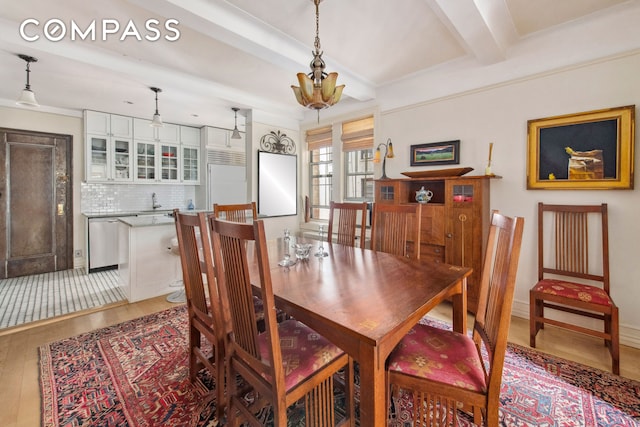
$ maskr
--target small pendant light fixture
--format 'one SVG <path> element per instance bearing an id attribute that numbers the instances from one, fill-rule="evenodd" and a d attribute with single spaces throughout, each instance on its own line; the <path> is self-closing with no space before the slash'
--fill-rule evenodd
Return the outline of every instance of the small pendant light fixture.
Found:
<path id="1" fill-rule="evenodd" d="M 162 89 L 155 87 L 150 87 L 150 88 L 154 93 L 155 91 L 155 113 L 152 120 L 150 124 L 150 126 L 155 127 L 161 127 L 163 126 L 163 122 L 158 110 L 158 93 L 163 91 L 162 90 Z"/>
<path id="2" fill-rule="evenodd" d="M 31 91 L 30 84 L 29 73 L 30 75 L 30 63 L 37 62 L 37 58 L 22 54 L 17 55 L 27 63 L 26 68 L 26 84 L 19 98 L 16 103 L 22 105 L 32 107 L 39 107 L 39 105 L 35 98 L 33 91 Z"/>
<path id="3" fill-rule="evenodd" d="M 242 137 L 238 129 L 237 124 L 237 113 L 239 110 L 240 109 L 236 107 L 232 107 L 233 112 L 234 110 L 235 116 L 235 126 L 233 132 L 231 136 L 231 139 L 241 139 Z"/>

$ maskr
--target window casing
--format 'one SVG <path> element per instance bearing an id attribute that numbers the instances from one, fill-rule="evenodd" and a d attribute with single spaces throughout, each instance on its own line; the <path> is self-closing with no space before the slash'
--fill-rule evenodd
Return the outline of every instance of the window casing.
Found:
<path id="1" fill-rule="evenodd" d="M 373 149 L 365 149 L 363 150 L 349 151 L 345 152 L 345 200 L 354 201 L 373 201 L 374 195 L 373 168 Z"/>
<path id="2" fill-rule="evenodd" d="M 333 157 L 331 146 L 327 146 L 309 150 L 309 169 L 310 197 L 311 218 L 315 219 L 328 220 L 329 216 L 329 205 L 332 198 Z"/>

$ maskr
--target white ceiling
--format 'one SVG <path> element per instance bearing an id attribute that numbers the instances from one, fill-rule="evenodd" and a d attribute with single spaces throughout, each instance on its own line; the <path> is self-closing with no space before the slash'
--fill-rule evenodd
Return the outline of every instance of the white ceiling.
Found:
<path id="1" fill-rule="evenodd" d="M 13 106 L 25 82 L 25 64 L 16 54 L 28 54 L 39 59 L 31 68 L 31 84 L 43 111 L 64 112 L 90 109 L 150 118 L 155 105 L 149 86 L 160 86 L 159 110 L 166 122 L 233 127 L 233 106 L 261 111 L 299 121 L 315 119 L 315 114 L 298 105 L 289 86 L 297 83 L 296 72 L 308 72 L 315 33 L 315 9 L 311 0 L 0 0 L 0 105 Z M 324 0 L 320 5 L 320 38 L 328 71 L 339 71 L 338 84 L 346 84 L 342 101 L 331 109 L 343 112 L 377 104 L 386 110 L 457 93 L 640 50 L 640 0 Z M 119 40 L 130 19 L 143 37 L 152 34 L 144 28 L 147 19 L 158 19 L 163 36 L 174 34 L 161 28 L 166 19 L 178 19 L 179 40 L 138 41 L 132 36 Z M 45 38 L 43 28 L 51 18 L 61 19 L 69 31 L 73 20 L 83 31 L 95 19 L 97 40 L 70 40 L 69 33 L 57 43 Z M 107 19 L 117 20 L 121 30 L 102 41 L 101 24 Z M 36 42 L 25 41 L 19 34 L 20 24 L 31 17 L 41 24 L 26 26 L 27 35 L 40 35 Z"/>

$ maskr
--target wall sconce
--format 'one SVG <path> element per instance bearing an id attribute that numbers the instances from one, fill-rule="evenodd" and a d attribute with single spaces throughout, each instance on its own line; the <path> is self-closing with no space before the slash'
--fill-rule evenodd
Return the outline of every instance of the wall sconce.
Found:
<path id="1" fill-rule="evenodd" d="M 380 179 L 389 179 L 386 175 L 386 158 L 394 158 L 393 147 L 390 137 L 386 143 L 380 143 L 376 149 L 373 160 L 374 163 L 380 163 L 381 159 L 381 147 L 385 147 L 385 153 L 382 159 L 382 175 Z"/>

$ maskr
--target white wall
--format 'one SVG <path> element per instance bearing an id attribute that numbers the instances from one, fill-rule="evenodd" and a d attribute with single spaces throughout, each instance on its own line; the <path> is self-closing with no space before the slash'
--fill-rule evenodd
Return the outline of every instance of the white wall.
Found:
<path id="1" fill-rule="evenodd" d="M 640 53 L 565 70 L 419 105 L 383 112 L 381 116 L 380 132 L 376 136 L 376 142 L 382 142 L 391 137 L 396 157 L 387 161 L 387 175 L 391 177 L 403 177 L 400 172 L 420 169 L 409 167 L 409 145 L 416 144 L 461 139 L 460 166 L 470 166 L 476 170 L 470 173 L 483 174 L 487 161 L 489 142 L 493 142 L 492 171 L 503 178 L 491 182 L 491 207 L 507 215 L 525 217 L 525 228 L 514 302 L 514 314 L 528 319 L 528 291 L 537 278 L 536 207 L 538 202 L 553 203 L 596 204 L 604 202 L 609 205 L 612 296 L 620 308 L 621 343 L 640 347 L 640 286 L 637 281 L 640 276 L 639 248 L 640 234 L 638 180 L 634 179 L 636 190 L 526 190 L 527 120 L 613 107 L 640 104 Z"/>

